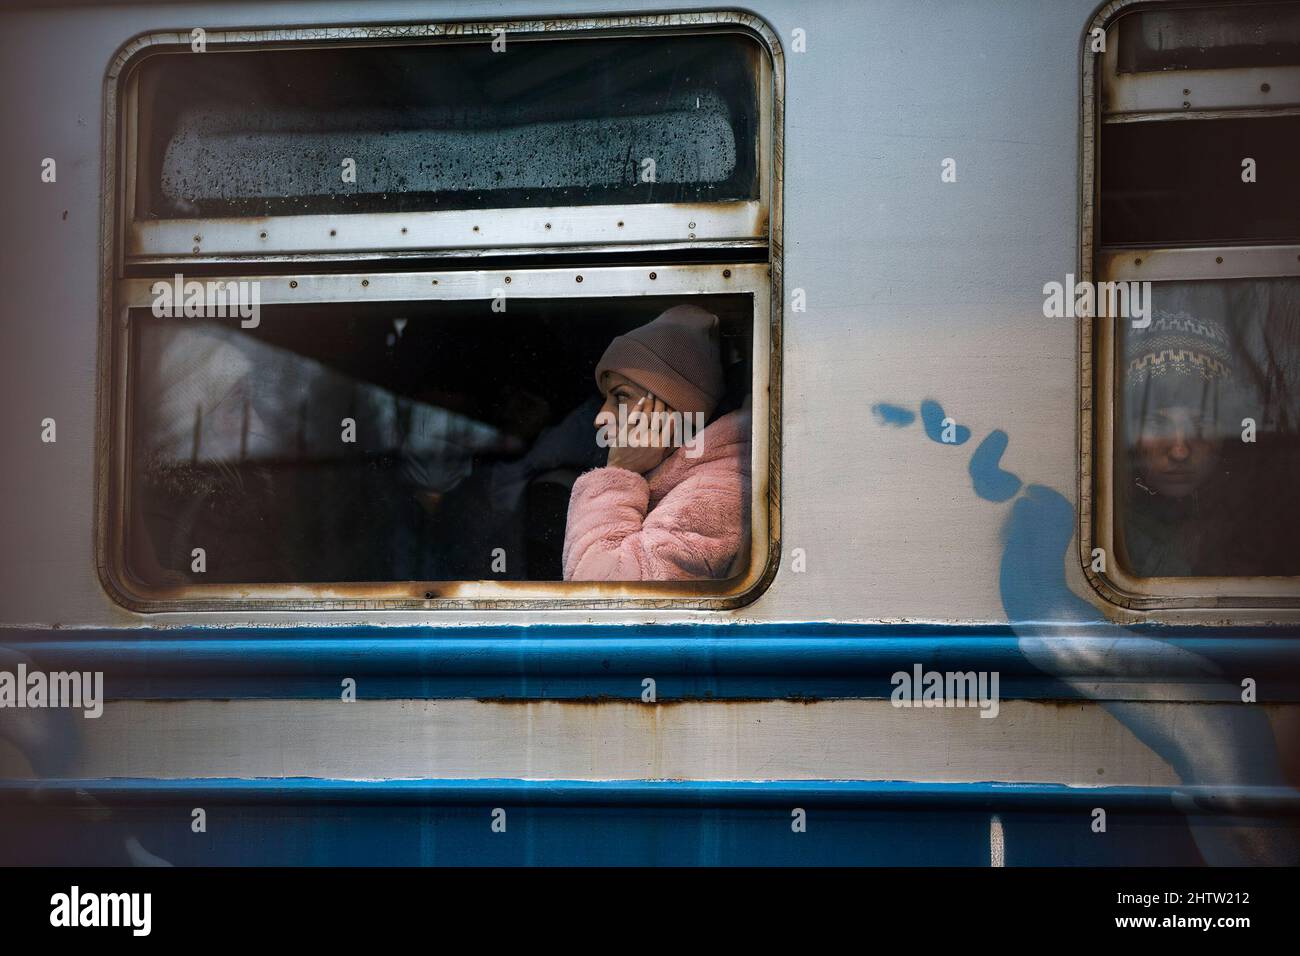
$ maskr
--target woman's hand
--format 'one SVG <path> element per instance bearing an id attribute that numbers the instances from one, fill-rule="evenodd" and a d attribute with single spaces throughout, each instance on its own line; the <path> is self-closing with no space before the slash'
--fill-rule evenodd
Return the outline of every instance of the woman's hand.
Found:
<path id="1" fill-rule="evenodd" d="M 642 397 L 628 413 L 627 445 L 621 445 L 616 441 L 610 448 L 606 467 L 618 467 L 641 474 L 645 474 L 661 463 L 672 450 L 673 430 L 670 410 L 664 402 L 651 393 Z"/>

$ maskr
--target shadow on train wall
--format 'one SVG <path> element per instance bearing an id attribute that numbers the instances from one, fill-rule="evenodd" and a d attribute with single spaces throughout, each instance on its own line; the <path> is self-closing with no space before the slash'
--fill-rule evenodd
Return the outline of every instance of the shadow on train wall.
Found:
<path id="1" fill-rule="evenodd" d="M 1238 700 L 1241 688 L 1214 663 L 1187 650 L 1107 621 L 1068 588 L 1063 569 L 1076 524 L 1075 509 L 1062 494 L 1044 485 L 1029 484 L 1000 466 L 1009 441 L 1005 431 L 996 428 L 980 441 L 969 458 L 968 469 L 974 495 L 993 504 L 1013 502 L 1003 525 L 999 583 L 1002 605 L 1024 656 L 1035 666 L 1053 677 L 1084 674 L 1103 680 L 1110 675 L 1136 678 L 1130 669 L 1117 672 L 1116 642 L 1151 669 L 1153 682 L 1170 673 L 1197 673 L 1216 683 L 1214 696 L 1222 701 Z M 1147 746 L 1168 763 L 1185 786 L 1287 787 L 1273 730 L 1264 711 L 1254 705 L 1226 702 L 1181 704 L 1175 708 L 1152 707 L 1141 702 L 1099 699 L 1094 681 L 1065 680 L 1074 691 L 1098 702 Z M 1210 865 L 1293 864 L 1300 862 L 1300 840 L 1293 829 L 1259 830 L 1230 815 L 1216 819 L 1196 815 L 1190 798 L 1185 809 L 1198 850 Z M 925 436 L 936 443 L 957 447 L 969 442 L 971 430 L 956 423 L 936 400 L 923 401 L 919 410 Z M 915 423 L 917 414 L 903 405 L 882 403 L 872 408 L 881 425 L 903 429 Z"/>

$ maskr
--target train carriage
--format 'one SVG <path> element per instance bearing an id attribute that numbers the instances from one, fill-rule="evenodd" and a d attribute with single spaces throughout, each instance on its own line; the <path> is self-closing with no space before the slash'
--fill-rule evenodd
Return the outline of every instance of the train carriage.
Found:
<path id="1" fill-rule="evenodd" d="M 0 685 L 0 860 L 7 864 L 503 864 L 1233 865 L 1296 863 L 1300 716 L 1300 229 L 1300 3 L 1111 0 L 811 3 L 444 2 L 15 5 L 0 11 L 4 117 L 4 438 Z M 683 459 L 709 461 L 718 421 L 740 422 L 724 505 L 706 506 L 619 562 L 574 559 L 576 501 L 610 453 L 592 437 L 611 340 L 655 350 L 643 329 L 682 315 L 705 315 L 714 369 L 707 413 L 677 419 Z"/>

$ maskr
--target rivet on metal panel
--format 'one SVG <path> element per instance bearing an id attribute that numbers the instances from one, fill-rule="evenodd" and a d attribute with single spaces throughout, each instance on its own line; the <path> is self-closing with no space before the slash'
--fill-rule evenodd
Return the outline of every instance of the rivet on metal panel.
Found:
<path id="1" fill-rule="evenodd" d="M 1138 257 L 1134 259 L 1135 265 L 1141 266 L 1142 262 L 1143 261 L 1141 257 Z"/>
<path id="2" fill-rule="evenodd" d="M 624 221 L 620 220 L 619 222 L 618 220 L 617 226 L 620 228 L 624 227 Z"/>
<path id="3" fill-rule="evenodd" d="M 291 280 L 289 284 L 290 288 L 297 288 L 298 284 L 297 280 Z"/>
<path id="4" fill-rule="evenodd" d="M 1223 256 L 1219 256 L 1215 258 L 1217 264 L 1222 264 L 1223 260 Z"/>
<path id="5" fill-rule="evenodd" d="M 336 236 L 336 234 L 337 234 L 335 229 L 330 229 L 329 234 L 332 237 Z"/>
<path id="6" fill-rule="evenodd" d="M 260 239 L 265 240 L 267 237 L 267 232 L 263 231 L 259 233 L 259 235 Z"/>
<path id="7" fill-rule="evenodd" d="M 580 283 L 583 282 L 583 276 L 581 275 L 577 275 L 576 278 L 576 282 Z"/>
<path id="8" fill-rule="evenodd" d="M 368 287 L 369 285 L 369 280 L 367 279 L 363 279 L 362 282 L 363 287 Z"/>
<path id="9" fill-rule="evenodd" d="M 695 229 L 697 224 L 693 221 L 692 221 L 688 223 L 688 228 L 691 229 Z"/>
<path id="10" fill-rule="evenodd" d="M 551 223 L 547 222 L 549 223 L 545 223 L 545 229 L 550 230 L 552 227 Z"/>
<path id="11" fill-rule="evenodd" d="M 653 272 L 652 271 L 649 275 L 650 280 L 655 280 L 657 277 L 657 273 Z"/>
<path id="12" fill-rule="evenodd" d="M 478 225 L 474 225 L 476 226 L 473 226 L 473 231 L 477 233 L 478 231 L 479 233 L 480 229 Z"/>
<path id="13" fill-rule="evenodd" d="M 731 278 L 731 269 L 723 269 L 723 278 Z"/>
<path id="14" fill-rule="evenodd" d="M 512 280 L 510 276 L 506 276 L 504 280 L 507 284 L 511 283 Z"/>
<path id="15" fill-rule="evenodd" d="M 1262 93 L 1267 93 L 1271 90 L 1270 84 L 1266 82 L 1261 84 L 1260 89 Z"/>

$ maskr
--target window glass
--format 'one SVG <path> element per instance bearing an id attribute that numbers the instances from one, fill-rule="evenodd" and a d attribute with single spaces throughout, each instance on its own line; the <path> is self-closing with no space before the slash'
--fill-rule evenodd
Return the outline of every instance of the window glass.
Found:
<path id="1" fill-rule="evenodd" d="M 1150 326 L 1139 330 L 1121 322 L 1116 454 L 1117 522 L 1125 565 L 1136 576 L 1300 575 L 1300 385 L 1300 278 L 1160 283 L 1154 286 Z"/>
<path id="2" fill-rule="evenodd" d="M 1145 72 L 1178 69 L 1201 69 L 1300 65 L 1300 3 L 1236 3 L 1229 5 L 1178 10 L 1155 9 L 1135 12 L 1120 18 L 1120 71 L 1125 72 Z"/>
<path id="3" fill-rule="evenodd" d="M 533 40 L 508 38 L 505 52 L 493 52 L 489 35 L 478 41 L 420 45 L 158 54 L 139 65 L 140 139 L 136 218 L 183 218 L 741 200 L 757 198 L 758 43 L 738 33 L 603 39 Z"/>
<path id="4" fill-rule="evenodd" d="M 127 551 L 132 577 L 149 586 L 213 583 L 560 580 L 570 498 L 577 477 L 606 464 L 610 450 L 597 444 L 594 419 L 602 404 L 593 373 L 612 340 L 682 303 L 681 297 L 632 296 L 613 299 L 510 299 L 507 312 L 495 312 L 488 301 L 461 301 L 263 306 L 257 328 L 242 328 L 238 320 L 156 317 L 147 309 L 132 310 Z M 717 406 L 707 415 L 710 423 L 746 409 L 751 388 L 752 294 L 689 296 L 690 303 L 717 317 Z M 191 570 L 193 548 L 205 550 L 206 569 L 201 576 Z M 663 361 L 694 375 L 680 357 L 664 352 Z M 729 568 L 710 566 L 698 576 L 724 578 Z M 654 568 L 644 575 L 617 568 L 628 579 L 657 579 Z M 649 482 L 651 511 L 659 507 L 654 480 Z M 355 422 L 354 441 L 346 441 L 344 420 Z M 663 371 L 651 354 L 648 369 Z M 738 520 L 732 534 L 748 535 Z M 749 496 L 747 459 L 743 497 Z"/>
<path id="5" fill-rule="evenodd" d="M 1103 185 L 1100 214 L 1101 241 L 1104 245 L 1261 243 L 1300 240 L 1300 177 L 1297 173 L 1297 158 L 1300 154 L 1300 116 L 1209 120 L 1117 123 L 1104 124 L 1101 134 L 1101 178 Z M 1254 182 L 1243 180 L 1244 158 L 1254 159 Z"/>

